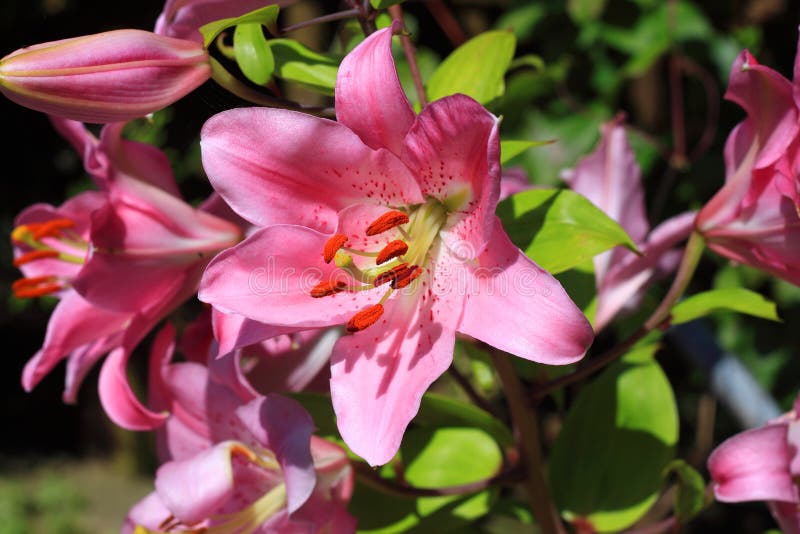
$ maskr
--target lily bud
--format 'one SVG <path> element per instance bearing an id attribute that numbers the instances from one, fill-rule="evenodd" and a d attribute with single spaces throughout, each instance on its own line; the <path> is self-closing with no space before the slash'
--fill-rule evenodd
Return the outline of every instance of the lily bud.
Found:
<path id="1" fill-rule="evenodd" d="M 0 60 L 0 92 L 16 103 L 35 110 L 83 122 L 102 123 L 125 121 L 140 117 L 163 108 L 179 99 L 209 79 L 211 71 L 208 54 L 201 44 L 191 41 L 161 36 L 150 32 L 127 29 L 40 44 L 18 50 Z"/>

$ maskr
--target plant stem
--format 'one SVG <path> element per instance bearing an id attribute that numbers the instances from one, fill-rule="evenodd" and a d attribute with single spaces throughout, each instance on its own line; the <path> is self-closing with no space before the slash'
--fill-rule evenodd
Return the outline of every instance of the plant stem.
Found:
<path id="1" fill-rule="evenodd" d="M 402 46 L 409 65 L 409 69 L 412 77 L 420 105 L 423 109 L 428 104 L 423 83 L 416 59 L 415 49 L 408 34 L 404 33 L 399 36 L 401 41 Z M 402 8 L 398 5 L 392 5 L 388 10 L 393 19 L 399 20 L 405 27 Z"/>
<path id="2" fill-rule="evenodd" d="M 367 485 L 386 493 L 399 496 L 410 497 L 429 497 L 471 494 L 496 485 L 514 483 L 521 480 L 521 472 L 516 469 L 505 470 L 492 477 L 467 484 L 437 488 L 419 488 L 382 477 L 374 469 L 364 462 L 352 462 L 353 467 L 362 482 Z"/>
<path id="3" fill-rule="evenodd" d="M 695 271 L 704 248 L 704 240 L 700 234 L 693 231 L 686 246 L 682 260 L 672 284 L 666 295 L 657 308 L 639 329 L 615 347 L 603 354 L 590 360 L 576 371 L 545 383 L 537 387 L 533 395 L 535 401 L 540 400 L 549 393 L 553 391 L 589 376 L 625 354 L 629 349 L 653 330 L 668 324 L 671 308 L 683 294 Z"/>
<path id="4" fill-rule="evenodd" d="M 512 420 L 519 435 L 520 442 L 521 460 L 526 476 L 523 481 L 531 509 L 544 534 L 559 534 L 563 531 L 544 476 L 540 439 L 535 412 L 528 405 L 524 396 L 522 385 L 513 368 L 509 356 L 491 347 L 488 347 L 495 368 L 501 380 L 508 404 Z"/>
<path id="5" fill-rule="evenodd" d="M 448 369 L 448 373 L 470 399 L 472 403 L 488 413 L 497 416 L 497 414 L 493 407 L 489 404 L 485 398 L 477 392 L 470 382 L 453 364 Z"/>
<path id="6" fill-rule="evenodd" d="M 442 0 L 427 0 L 425 5 L 453 46 L 457 47 L 464 43 L 467 39 L 466 34 L 453 14 L 447 6 Z"/>
<path id="7" fill-rule="evenodd" d="M 361 10 L 357 8 L 352 8 L 352 9 L 341 11 L 318 17 L 295 24 L 282 29 L 280 33 L 285 34 L 313 25 L 336 21 L 359 16 Z"/>

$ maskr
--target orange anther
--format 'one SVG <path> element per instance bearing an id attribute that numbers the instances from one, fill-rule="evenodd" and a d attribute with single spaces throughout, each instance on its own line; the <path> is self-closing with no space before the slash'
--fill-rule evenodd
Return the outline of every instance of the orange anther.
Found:
<path id="1" fill-rule="evenodd" d="M 376 259 L 376 264 L 380 265 L 396 257 L 401 256 L 408 251 L 408 245 L 404 241 L 398 240 L 394 240 L 387 244 L 379 253 Z"/>
<path id="2" fill-rule="evenodd" d="M 18 280 L 12 284 L 12 289 L 13 293 L 16 298 L 34 298 L 54 293 L 59 291 L 64 288 L 59 283 L 41 283 L 46 279 L 55 280 L 55 277 L 37 277 L 35 278 Z"/>
<path id="3" fill-rule="evenodd" d="M 392 210 L 379 217 L 368 226 L 366 230 L 366 236 L 373 236 L 382 233 L 391 229 L 409 222 L 409 218 L 407 214 L 396 210 Z"/>
<path id="4" fill-rule="evenodd" d="M 26 278 L 22 278 L 17 280 L 12 283 L 12 291 L 16 292 L 19 289 L 25 288 L 34 287 L 43 283 L 49 283 L 54 282 L 58 279 L 56 277 L 47 275 L 48 276 L 41 276 Z"/>
<path id="5" fill-rule="evenodd" d="M 58 257 L 59 253 L 54 250 L 35 250 L 23 254 L 19 256 L 13 260 L 13 266 L 18 267 L 27 263 L 41 259 L 52 258 Z"/>
<path id="6" fill-rule="evenodd" d="M 402 272 L 407 269 L 408 265 L 406 262 L 401 264 L 381 273 L 374 278 L 373 284 L 376 288 L 381 285 L 392 281 Z"/>
<path id="7" fill-rule="evenodd" d="M 394 289 L 400 289 L 407 286 L 423 273 L 422 268 L 418 266 L 411 266 L 399 274 L 392 280 L 391 287 Z"/>
<path id="8" fill-rule="evenodd" d="M 315 298 L 325 297 L 344 290 L 347 286 L 346 282 L 340 281 L 333 282 L 327 281 L 323 281 L 319 283 L 311 290 L 310 295 Z"/>
<path id="9" fill-rule="evenodd" d="M 326 241 L 323 251 L 323 258 L 326 263 L 330 263 L 334 258 L 337 252 L 345 245 L 347 238 L 344 234 L 335 234 Z"/>
<path id="10" fill-rule="evenodd" d="M 346 331 L 350 333 L 354 333 L 365 329 L 374 324 L 384 314 L 384 308 L 380 303 L 367 308 L 356 314 L 350 319 L 346 325 Z"/>
<path id="11" fill-rule="evenodd" d="M 68 219 L 55 219 L 43 223 L 39 223 L 35 225 L 31 225 L 32 234 L 34 239 L 38 240 L 44 237 L 55 237 L 59 236 L 62 230 L 72 228 L 75 226 L 75 222 Z"/>

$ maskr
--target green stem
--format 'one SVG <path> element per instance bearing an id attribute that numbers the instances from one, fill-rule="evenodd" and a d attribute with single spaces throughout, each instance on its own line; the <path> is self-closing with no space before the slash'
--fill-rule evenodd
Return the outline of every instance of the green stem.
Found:
<path id="1" fill-rule="evenodd" d="M 526 476 L 523 482 L 528 497 L 529 505 L 544 534 L 560 534 L 563 530 L 550 494 L 544 474 L 540 438 L 535 411 L 531 409 L 526 401 L 522 385 L 507 355 L 488 346 L 488 349 L 495 368 L 500 378 L 509 407 L 511 417 L 520 439 L 521 460 Z"/>

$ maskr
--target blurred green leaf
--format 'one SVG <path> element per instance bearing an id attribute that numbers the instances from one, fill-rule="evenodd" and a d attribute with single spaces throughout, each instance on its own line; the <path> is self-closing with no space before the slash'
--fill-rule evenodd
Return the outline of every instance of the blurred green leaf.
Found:
<path id="1" fill-rule="evenodd" d="M 633 351 L 604 371 L 598 378 L 582 389 L 565 420 L 563 428 L 552 450 L 549 474 L 555 500 L 567 520 L 585 519 L 599 532 L 620 531 L 639 519 L 657 499 L 663 471 L 672 458 L 678 437 L 678 414 L 672 389 L 663 371 L 652 357 L 657 346 L 647 345 Z"/>
<path id="2" fill-rule="evenodd" d="M 339 61 L 336 59 L 313 51 L 296 41 L 289 39 L 273 39 L 268 42 L 275 59 L 275 76 L 285 80 L 295 82 L 332 96 L 335 87 Z"/>
<path id="3" fill-rule="evenodd" d="M 504 77 L 514 55 L 516 40 L 513 33 L 501 30 L 495 30 L 482 33 L 466 42 L 448 56 L 431 76 L 427 84 L 426 90 L 429 101 L 434 101 L 446 96 L 457 93 L 465 94 L 484 104 L 503 94 L 505 86 Z"/>
<path id="4" fill-rule="evenodd" d="M 672 317 L 671 324 L 681 324 L 707 315 L 718 310 L 730 310 L 774 321 L 780 321 L 775 304 L 765 298 L 761 294 L 742 288 L 728 288 L 711 290 L 688 297 L 677 304 L 671 310 Z"/>
<path id="5" fill-rule="evenodd" d="M 540 141 L 514 140 L 501 141 L 501 164 L 505 164 L 516 156 L 522 153 L 526 150 L 530 148 L 554 143 L 554 140 Z"/>
<path id="6" fill-rule="evenodd" d="M 245 23 L 236 25 L 233 38 L 236 61 L 245 76 L 254 83 L 260 85 L 266 84 L 271 78 L 275 65 L 275 60 L 265 37 L 260 23 Z"/>
<path id="7" fill-rule="evenodd" d="M 257 23 L 265 26 L 273 35 L 277 34 L 277 28 L 276 24 L 279 11 L 278 5 L 273 4 L 250 12 L 239 17 L 218 20 L 207 24 L 198 29 L 203 36 L 204 40 L 204 46 L 207 48 L 221 33 L 227 29 L 241 24 L 252 23 Z"/>
<path id="8" fill-rule="evenodd" d="M 508 198 L 498 205 L 497 212 L 513 242 L 542 267 L 552 273 L 558 273 L 576 266 L 600 253 L 622 244 L 636 252 L 636 247 L 628 234 L 615 222 L 583 196 L 569 190 L 537 189 L 522 192 Z"/>
<path id="9" fill-rule="evenodd" d="M 532 37 L 537 26 L 548 15 L 548 7 L 544 3 L 536 2 L 528 2 L 505 12 L 496 22 L 494 28 L 500 30 L 511 30 L 519 41 L 523 41 Z"/>
<path id="10" fill-rule="evenodd" d="M 593 21 L 600 17 L 606 6 L 607 0 L 567 0 L 567 12 L 572 20 L 577 24 L 580 25 Z"/>
<path id="11" fill-rule="evenodd" d="M 674 474 L 677 479 L 677 491 L 674 506 L 674 514 L 677 520 L 681 523 L 685 523 L 690 520 L 700 512 L 706 506 L 705 487 L 705 482 L 700 474 L 691 466 L 682 460 L 678 459 L 670 463 L 666 468 L 666 472 Z"/>

